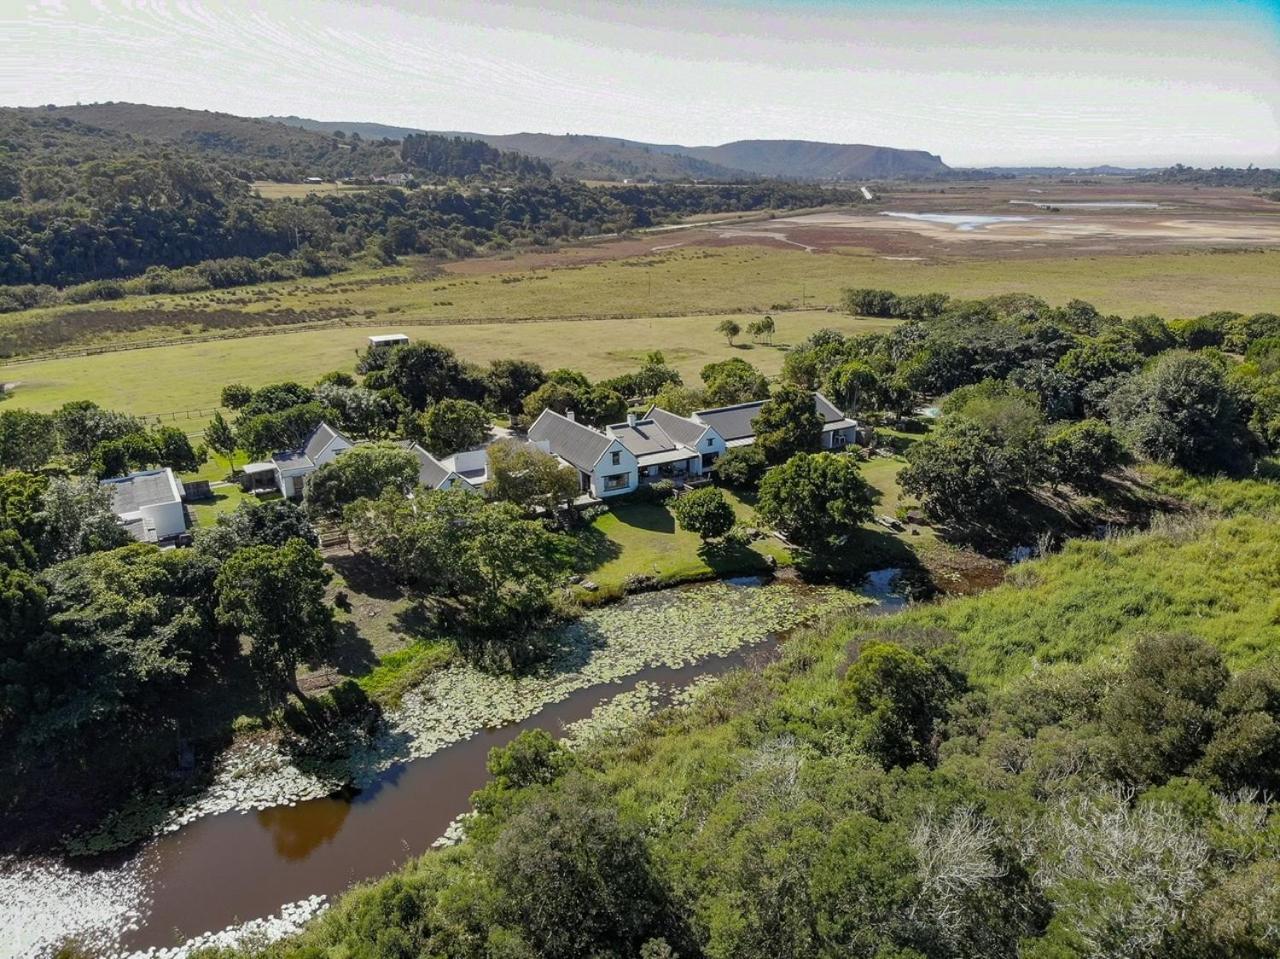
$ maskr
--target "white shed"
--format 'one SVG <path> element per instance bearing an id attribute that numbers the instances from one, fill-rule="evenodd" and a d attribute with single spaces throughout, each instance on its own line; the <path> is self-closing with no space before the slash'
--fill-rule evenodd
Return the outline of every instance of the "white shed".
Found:
<path id="1" fill-rule="evenodd" d="M 126 476 L 103 480 L 100 485 L 111 492 L 113 510 L 129 534 L 139 541 L 157 543 L 174 539 L 187 531 L 186 513 L 182 500 L 184 493 L 183 486 L 170 468 L 134 472 Z"/>
<path id="2" fill-rule="evenodd" d="M 388 348 L 409 343 L 410 339 L 408 335 L 401 333 L 391 334 L 372 335 L 367 338 L 370 348 Z"/>

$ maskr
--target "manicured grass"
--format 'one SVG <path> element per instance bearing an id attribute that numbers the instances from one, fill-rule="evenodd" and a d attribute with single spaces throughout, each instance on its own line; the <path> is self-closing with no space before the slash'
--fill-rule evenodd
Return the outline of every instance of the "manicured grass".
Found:
<path id="1" fill-rule="evenodd" d="M 888 329 L 893 323 L 816 311 L 775 314 L 778 330 L 774 346 L 745 343 L 732 347 L 714 330 L 721 316 L 693 316 L 612 320 L 450 325 L 427 329 L 405 327 L 339 328 L 193 343 L 44 361 L 6 368 L 0 375 L 17 382 L 10 404 L 45 411 L 74 399 L 91 399 L 107 407 L 141 415 L 218 406 L 222 386 L 237 381 L 254 387 L 287 379 L 310 384 L 320 376 L 335 369 L 351 371 L 370 334 L 408 331 L 413 338 L 438 342 L 456 349 L 463 358 L 482 364 L 498 358 L 522 357 L 535 360 L 548 369 L 565 366 L 579 369 L 597 379 L 636 369 L 650 350 L 660 349 L 690 384 L 695 383 L 703 364 L 733 356 L 744 358 L 771 375 L 781 369 L 785 344 L 797 342 L 823 326 L 851 333 Z M 195 429 L 209 419 L 207 411 L 202 418 L 185 421 L 184 428 Z M 738 315 L 742 325 L 758 316 Z"/>
<path id="2" fill-rule="evenodd" d="M 232 512 L 243 502 L 259 502 L 262 497 L 246 493 L 236 483 L 212 487 L 213 498 L 190 502 L 189 507 L 198 527 L 214 525 L 218 516 Z"/>
<path id="3" fill-rule="evenodd" d="M 742 574 L 766 571 L 769 567 L 766 557 L 772 556 L 779 565 L 787 565 L 792 560 L 788 552 L 773 536 L 757 540 L 746 547 L 705 548 L 697 535 L 680 529 L 666 505 L 631 502 L 614 505 L 609 512 L 597 518 L 584 533 L 579 534 L 583 574 L 607 592 L 615 591 L 633 576 L 652 577 L 665 584 L 707 578 L 714 575 Z M 725 491 L 742 524 L 754 524 L 754 512 L 733 494 Z"/>

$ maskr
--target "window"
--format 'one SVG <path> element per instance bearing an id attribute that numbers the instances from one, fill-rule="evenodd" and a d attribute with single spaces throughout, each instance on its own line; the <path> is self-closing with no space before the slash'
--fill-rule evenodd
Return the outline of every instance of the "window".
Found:
<path id="1" fill-rule="evenodd" d="M 707 438 L 706 442 L 706 446 L 709 448 L 714 447 L 714 438 Z"/>
<path id="2" fill-rule="evenodd" d="M 627 473 L 606 476 L 604 479 L 604 491 L 613 491 L 625 488 L 629 485 L 629 478 Z"/>
<path id="3" fill-rule="evenodd" d="M 621 461 L 621 455 L 620 451 L 614 451 L 611 455 L 611 463 L 614 467 L 620 465 Z"/>

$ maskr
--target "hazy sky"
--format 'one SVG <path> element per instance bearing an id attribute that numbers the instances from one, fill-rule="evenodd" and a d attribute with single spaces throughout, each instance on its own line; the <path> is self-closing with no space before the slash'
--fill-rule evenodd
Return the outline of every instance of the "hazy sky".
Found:
<path id="1" fill-rule="evenodd" d="M 481 132 L 577 132 L 698 145 L 745 138 L 801 138 L 928 149 L 953 165 L 1047 163 L 1280 163 L 1280 0 L 1166 0 L 1161 3 L 1087 0 L 889 2 L 885 0 L 816 0 L 614 3 L 609 0 L 354 2 L 346 0 L 0 0 L 0 105 L 123 100 L 221 110 L 246 115 L 285 114 Z"/>

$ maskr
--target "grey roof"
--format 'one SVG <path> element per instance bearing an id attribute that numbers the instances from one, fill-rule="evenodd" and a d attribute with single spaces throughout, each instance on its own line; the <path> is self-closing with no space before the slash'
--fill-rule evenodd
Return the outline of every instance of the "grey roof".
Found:
<path id="1" fill-rule="evenodd" d="M 403 440 L 397 444 L 415 455 L 419 463 L 419 484 L 429 489 L 437 489 L 446 481 L 451 471 L 437 460 L 415 441 Z"/>
<path id="2" fill-rule="evenodd" d="M 100 485 L 111 489 L 114 512 L 120 515 L 133 513 L 144 507 L 158 504 L 180 502 L 180 497 L 176 492 L 168 469 L 161 469 L 134 473 L 127 476 L 103 480 Z"/>
<path id="3" fill-rule="evenodd" d="M 766 401 L 762 400 L 753 402 L 695 412 L 694 417 L 711 426 L 728 442 L 755 436 L 753 421 Z M 843 414 L 828 400 L 819 393 L 813 393 L 815 409 L 822 418 L 824 426 L 845 420 Z"/>
<path id="4" fill-rule="evenodd" d="M 307 457 L 313 460 L 320 455 L 329 444 L 340 434 L 326 423 L 322 421 L 315 429 L 304 445 L 303 451 Z"/>
<path id="5" fill-rule="evenodd" d="M 281 451 L 272 455 L 272 461 L 279 470 L 286 471 L 301 468 L 314 468 L 314 463 L 302 450 L 297 451 Z"/>
<path id="6" fill-rule="evenodd" d="M 326 423 L 322 421 L 312 432 L 300 449 L 275 452 L 271 458 L 277 469 L 284 471 L 302 468 L 315 468 L 314 460 L 326 449 L 335 438 L 341 438 L 348 446 L 352 445 L 350 440 Z"/>
<path id="7" fill-rule="evenodd" d="M 630 451 L 638 457 L 650 454 L 675 450 L 678 444 L 669 436 L 665 430 L 652 419 L 636 420 L 634 425 L 627 423 L 616 424 L 609 427 L 609 432 L 616 438 Z"/>
<path id="8" fill-rule="evenodd" d="M 551 410 L 545 410 L 530 428 L 528 434 L 529 438 L 535 441 L 548 441 L 551 452 L 582 471 L 590 472 L 614 440 L 596 430 L 571 420 Z"/>
<path id="9" fill-rule="evenodd" d="M 693 420 L 653 406 L 645 416 L 661 427 L 675 442 L 695 447 L 708 427 Z"/>

